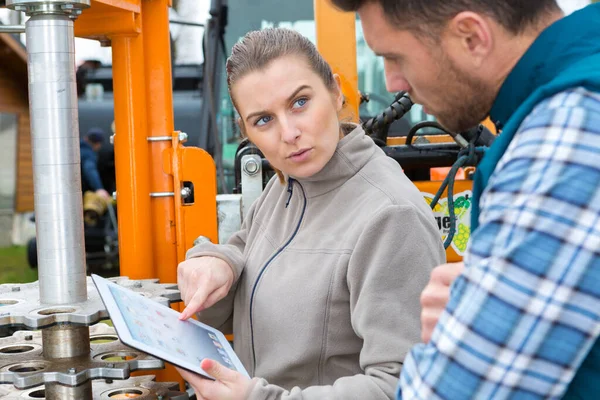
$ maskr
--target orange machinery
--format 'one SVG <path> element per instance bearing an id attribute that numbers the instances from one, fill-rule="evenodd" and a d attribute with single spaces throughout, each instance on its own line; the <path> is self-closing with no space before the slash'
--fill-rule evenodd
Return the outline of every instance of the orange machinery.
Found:
<path id="1" fill-rule="evenodd" d="M 98 40 L 113 47 L 113 80 L 116 134 L 114 138 L 117 192 L 119 211 L 119 244 L 121 275 L 136 279 L 157 277 L 162 282 L 176 282 L 176 268 L 195 238 L 202 235 L 217 243 L 216 174 L 213 159 L 201 149 L 180 145 L 186 136 L 174 130 L 168 11 L 170 0 L 92 0 L 92 5 L 75 21 L 75 36 Z M 342 79 L 342 86 L 353 117 L 358 116 L 359 97 L 356 61 L 355 14 L 342 13 L 332 8 L 327 0 L 314 0 L 318 48 Z M 184 182 L 194 182 L 194 204 L 184 203 L 185 191 Z M 171 367 L 157 375 L 159 380 L 173 380 L 179 378 Z M 424 192 L 436 192 L 438 183 L 416 183 Z M 470 190 L 470 181 L 460 182 L 459 192 Z M 449 260 L 459 260 L 461 255 L 449 249 Z"/>

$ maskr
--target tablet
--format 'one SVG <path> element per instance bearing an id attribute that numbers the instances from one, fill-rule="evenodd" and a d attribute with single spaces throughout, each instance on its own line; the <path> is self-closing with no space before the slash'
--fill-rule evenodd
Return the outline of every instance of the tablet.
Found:
<path id="1" fill-rule="evenodd" d="M 192 319 L 184 321 L 179 320 L 180 313 L 168 307 L 147 298 L 129 289 L 125 288 L 97 275 L 91 274 L 93 281 L 96 286 L 121 341 L 127 345 L 185 369 L 211 379 L 215 379 L 205 372 L 200 366 L 201 361 L 206 358 L 212 359 L 248 377 L 250 377 L 223 334 L 219 331 L 209 326 Z"/>

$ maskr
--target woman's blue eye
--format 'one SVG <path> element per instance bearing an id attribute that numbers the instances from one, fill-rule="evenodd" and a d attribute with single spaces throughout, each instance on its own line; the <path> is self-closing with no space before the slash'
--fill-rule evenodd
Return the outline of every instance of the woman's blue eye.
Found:
<path id="1" fill-rule="evenodd" d="M 255 123 L 256 126 L 262 126 L 269 122 L 271 119 L 272 121 L 272 117 L 268 116 L 264 116 L 257 120 Z"/>
<path id="2" fill-rule="evenodd" d="M 300 98 L 294 102 L 293 108 L 300 108 L 304 106 L 305 106 L 308 101 L 308 99 L 304 98 Z"/>

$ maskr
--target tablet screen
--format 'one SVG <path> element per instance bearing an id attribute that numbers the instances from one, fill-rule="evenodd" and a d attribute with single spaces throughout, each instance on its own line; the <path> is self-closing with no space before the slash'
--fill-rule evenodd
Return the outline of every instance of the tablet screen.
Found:
<path id="1" fill-rule="evenodd" d="M 135 294 L 111 285 L 109 289 L 123 316 L 131 335 L 135 340 L 170 353 L 179 355 L 195 362 L 199 365 L 203 359 L 208 358 L 218 361 L 223 365 L 235 370 L 235 366 L 228 356 L 222 343 L 216 335 L 191 321 L 179 321 L 176 312 L 171 313 L 170 310 L 159 304 L 148 301 L 138 301 Z"/>

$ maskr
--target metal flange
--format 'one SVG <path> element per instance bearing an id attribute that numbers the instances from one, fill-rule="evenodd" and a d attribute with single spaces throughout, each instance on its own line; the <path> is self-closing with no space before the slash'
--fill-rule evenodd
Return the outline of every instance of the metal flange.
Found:
<path id="1" fill-rule="evenodd" d="M 67 15 L 75 17 L 81 14 L 84 9 L 89 8 L 91 3 L 90 0 L 6 0 L 6 7 L 15 11 L 20 11 L 24 12 L 28 15 L 51 14 L 58 14 Z"/>
<path id="2" fill-rule="evenodd" d="M 87 277 L 87 286 L 88 300 L 84 302 L 58 306 L 51 306 L 40 303 L 38 282 L 23 284 L 8 284 L 0 285 L 0 325 L 22 326 L 32 329 L 38 329 L 58 324 L 74 324 L 82 326 L 89 326 L 108 318 L 108 314 L 103 303 L 91 278 Z M 167 306 L 171 303 L 181 301 L 179 291 L 176 284 L 159 284 L 157 279 L 131 280 L 127 277 L 114 277 L 109 280 L 138 293 L 157 302 Z"/>
<path id="3" fill-rule="evenodd" d="M 127 396 L 134 397 L 141 400 L 189 400 L 187 393 L 178 391 L 178 384 L 175 382 L 154 382 L 155 376 L 151 375 L 146 376 L 133 377 L 126 380 L 97 380 L 92 382 L 93 400 L 111 400 L 121 395 L 125 398 Z M 44 399 L 44 386 L 40 386 L 24 390 L 18 389 L 11 385 L 0 385 L 0 397 L 5 400 Z"/>
<path id="4" fill-rule="evenodd" d="M 165 368 L 163 361 L 126 346 L 119 341 L 114 328 L 104 324 L 98 324 L 90 327 L 90 344 L 91 350 L 89 355 L 80 357 L 50 360 L 45 359 L 43 355 L 42 336 L 42 331 L 18 331 L 10 337 L 0 339 L 0 383 L 9 383 L 20 389 L 26 389 L 46 383 L 57 383 L 67 386 L 75 387 L 93 379 L 127 379 L 132 371 L 141 370 L 153 370 Z"/>

